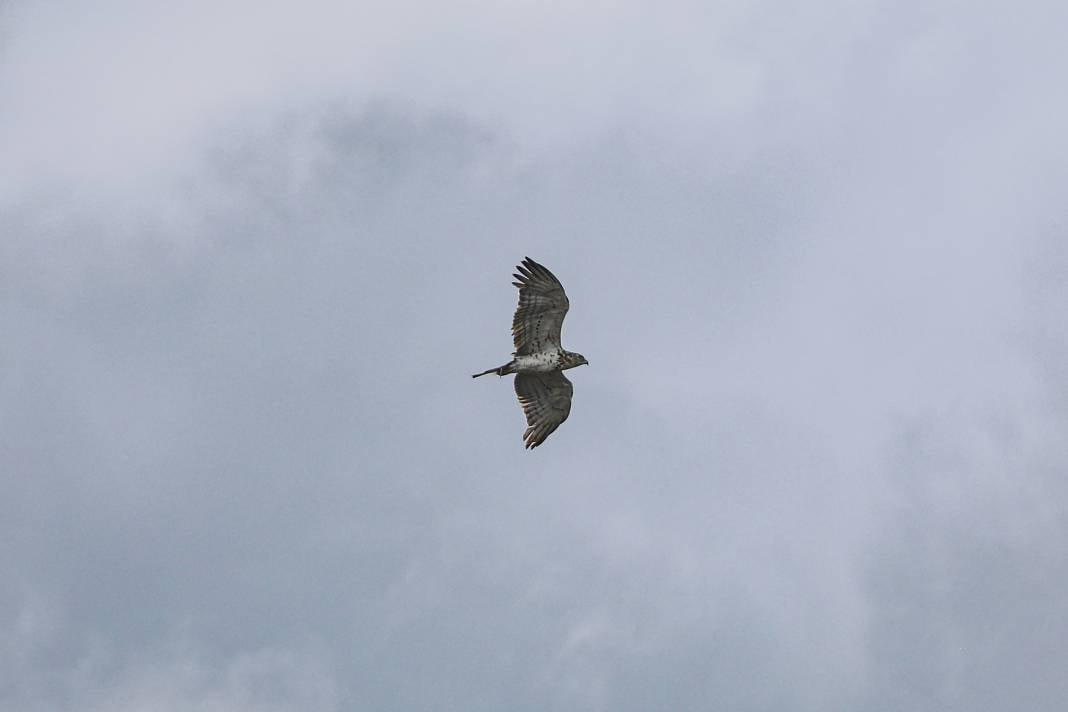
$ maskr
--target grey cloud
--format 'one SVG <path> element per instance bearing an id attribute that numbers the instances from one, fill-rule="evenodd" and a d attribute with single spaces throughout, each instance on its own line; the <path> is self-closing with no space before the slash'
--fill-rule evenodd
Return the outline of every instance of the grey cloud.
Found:
<path id="1" fill-rule="evenodd" d="M 1067 108 L 1046 95 L 1034 59 L 1053 52 L 1036 5 L 1002 29 L 995 15 L 872 3 L 809 15 L 770 2 L 717 15 L 723 44 L 705 47 L 696 8 L 626 5 L 604 25 L 584 9 L 571 22 L 522 7 L 498 30 L 471 14 L 441 21 L 472 24 L 474 41 L 456 56 L 433 52 L 463 42 L 404 33 L 403 13 L 382 14 L 387 40 L 344 54 L 341 29 L 324 28 L 321 43 L 290 40 L 280 58 L 382 57 L 366 84 L 338 82 L 336 67 L 298 92 L 303 67 L 285 71 L 225 16 L 205 36 L 203 67 L 245 49 L 251 58 L 219 70 L 259 88 L 224 99 L 226 83 L 151 89 L 188 106 L 169 142 L 158 114 L 101 109 L 145 142 L 112 162 L 70 150 L 0 188 L 0 325 L 8 336 L 0 350 L 0 557 L 5 583 L 0 592 L 0 706 L 16 709 L 799 709 L 1058 709 L 1063 679 L 1065 510 L 1063 249 L 1061 197 L 1046 184 L 1066 155 L 1055 125 Z M 526 253 L 552 267 L 573 299 L 564 339 L 594 364 L 576 373 L 573 416 L 537 453 L 521 451 L 522 419 L 507 381 L 468 378 L 509 352 L 510 267 Z M 49 105 L 28 103 L 4 120 L 11 136 L 116 141 L 122 125 L 91 129 L 31 121 Z M 14 97 L 31 31 L 56 20 L 21 5 L 0 88 Z M 543 66 L 503 56 L 491 67 L 483 55 L 512 36 L 537 47 L 561 27 L 561 56 Z M 111 38 L 166 19 L 144 10 L 92 24 Z M 52 83 L 74 54 L 23 64 Z M 161 61 L 146 49 L 145 62 L 113 76 L 124 87 Z M 610 54 L 659 32 L 671 48 Z M 190 33 L 197 8 L 176 19 L 162 46 Z M 281 27 L 289 14 L 270 8 L 254 27 Z M 728 95 L 708 97 L 706 76 L 726 80 Z M 326 2 L 315 8 L 342 26 L 349 16 Z M 106 82 L 106 65 L 91 64 L 86 81 Z"/>

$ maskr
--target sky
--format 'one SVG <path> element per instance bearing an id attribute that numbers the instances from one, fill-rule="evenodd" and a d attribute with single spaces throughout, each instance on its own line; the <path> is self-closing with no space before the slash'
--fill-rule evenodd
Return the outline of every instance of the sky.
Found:
<path id="1" fill-rule="evenodd" d="M 1058 711 L 1068 697 L 1068 282 L 1066 6 L 1054 0 L 1020 3 L 907 0 L 692 2 L 148 2 L 12 2 L 0 3 L 0 574 L 0 710 L 27 712 L 457 710 Z M 563 344 L 591 362 L 569 373 L 576 389 L 570 420 L 534 452 L 522 448 L 523 418 L 508 379 L 469 377 L 509 359 L 514 267 L 526 254 L 552 269 L 571 297 Z"/>

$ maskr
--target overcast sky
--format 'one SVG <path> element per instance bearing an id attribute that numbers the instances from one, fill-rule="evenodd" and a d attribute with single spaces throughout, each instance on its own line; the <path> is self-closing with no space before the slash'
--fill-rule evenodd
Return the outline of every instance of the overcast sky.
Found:
<path id="1" fill-rule="evenodd" d="M 1061 711 L 1068 694 L 1068 100 L 1064 92 L 1068 6 L 1059 0 L 1019 3 L 912 0 L 665 2 L 142 2 L 0 3 L 0 709 L 13 712 L 547 710 Z M 572 417 L 538 450 L 526 452 L 511 379 L 469 377 L 509 358 L 514 265 L 527 254 L 556 272 L 572 300 L 563 341 L 593 364 L 575 371 Z"/>

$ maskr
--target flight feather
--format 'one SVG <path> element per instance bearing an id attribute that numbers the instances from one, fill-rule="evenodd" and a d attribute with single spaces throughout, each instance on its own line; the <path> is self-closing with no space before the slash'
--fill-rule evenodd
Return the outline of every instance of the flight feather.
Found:
<path id="1" fill-rule="evenodd" d="M 573 391 L 572 383 L 559 371 L 542 373 L 520 373 L 515 376 L 514 386 L 519 402 L 524 412 L 528 426 L 523 435 L 525 446 L 529 449 L 539 445 L 567 419 L 570 413 Z"/>
<path id="2" fill-rule="evenodd" d="M 522 356 L 540 352 L 553 348 L 561 349 L 561 327 L 569 307 L 569 302 L 561 283 L 548 269 L 528 257 L 517 268 L 514 285 L 519 288 L 519 302 L 513 318 L 512 331 L 515 351 L 515 355 Z"/>

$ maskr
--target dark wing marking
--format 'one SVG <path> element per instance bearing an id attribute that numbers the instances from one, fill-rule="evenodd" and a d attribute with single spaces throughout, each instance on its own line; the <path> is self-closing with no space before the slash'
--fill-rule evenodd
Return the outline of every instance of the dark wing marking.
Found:
<path id="1" fill-rule="evenodd" d="M 519 303 L 513 319 L 512 331 L 516 355 L 527 355 L 555 348 L 561 348 L 561 326 L 569 307 L 569 301 L 560 282 L 549 270 L 527 257 L 517 268 L 519 273 L 512 275 L 518 280 L 512 284 L 519 288 Z"/>
<path id="2" fill-rule="evenodd" d="M 570 412 L 573 389 L 572 383 L 559 371 L 553 372 L 528 372 L 516 374 L 514 386 L 520 404 L 524 411 L 528 426 L 523 435 L 526 448 L 533 448 L 538 446 L 568 418 Z"/>

